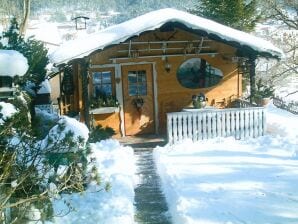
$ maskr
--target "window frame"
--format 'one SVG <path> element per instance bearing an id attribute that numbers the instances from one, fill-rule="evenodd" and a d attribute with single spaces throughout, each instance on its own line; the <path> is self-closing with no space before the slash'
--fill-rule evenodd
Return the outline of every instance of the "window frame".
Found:
<path id="1" fill-rule="evenodd" d="M 142 69 L 138 70 L 132 70 L 128 71 L 127 76 L 127 86 L 128 96 L 131 97 L 139 97 L 146 96 L 148 95 L 148 91 L 147 74 L 146 70 Z M 132 83 L 130 81 L 130 77 L 129 79 L 131 73 L 136 74 L 136 82 Z M 131 94 L 130 89 L 131 85 L 129 84 L 134 84 L 132 85 L 136 87 L 136 92 L 135 94 Z M 144 75 L 144 77 L 142 78 L 139 77 L 142 75 Z M 141 88 L 144 87 L 145 87 L 145 89 Z M 145 76 L 145 80 L 144 78 Z"/>
<path id="2" fill-rule="evenodd" d="M 111 86 L 111 94 L 112 96 L 116 96 L 115 85 L 115 76 L 114 69 L 110 68 L 105 68 L 103 69 L 94 69 L 90 71 L 91 75 L 91 83 L 90 87 L 89 92 L 90 97 L 96 97 L 95 90 L 95 86 L 99 85 L 102 86 L 106 84 L 112 85 Z M 94 74 L 96 73 L 100 73 L 102 74 L 106 72 L 109 72 L 111 75 L 110 79 L 110 83 L 106 83 L 102 82 L 99 84 L 94 83 Z M 101 80 L 103 79 L 101 74 Z"/>
<path id="3" fill-rule="evenodd" d="M 203 58 L 191 58 L 182 62 L 178 68 L 176 74 L 176 78 L 179 84 L 183 87 L 187 89 L 194 89 L 211 88 L 218 85 L 220 83 L 224 76 L 222 70 L 210 64 L 209 64 L 207 60 Z M 190 67 L 186 70 L 192 70 L 191 75 L 193 75 L 187 78 L 183 76 L 188 72 L 183 70 L 182 69 L 182 65 L 187 65 L 187 62 L 192 63 L 194 64 L 197 59 L 199 62 L 199 67 L 195 68 L 194 66 Z M 187 82 L 188 79 L 197 79 L 196 82 L 192 81 L 190 82 L 197 85 L 188 85 Z M 216 70 L 220 71 L 222 75 L 216 75 Z M 183 73 L 180 73 L 181 69 Z M 204 68 L 204 71 L 201 70 Z M 193 60 L 193 62 L 190 61 Z"/>

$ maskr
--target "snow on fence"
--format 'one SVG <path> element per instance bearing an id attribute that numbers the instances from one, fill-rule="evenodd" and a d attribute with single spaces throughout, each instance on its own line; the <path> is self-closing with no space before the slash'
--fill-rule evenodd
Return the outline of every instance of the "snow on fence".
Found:
<path id="1" fill-rule="evenodd" d="M 264 108 L 260 107 L 254 107 L 250 108 L 217 109 L 196 111 L 192 112 L 176 112 L 167 114 L 167 125 L 168 143 L 173 144 L 184 139 L 191 139 L 194 141 L 219 137 L 226 137 L 233 136 L 237 139 L 245 139 L 251 137 L 257 137 L 265 134 L 265 130 L 266 118 Z"/>

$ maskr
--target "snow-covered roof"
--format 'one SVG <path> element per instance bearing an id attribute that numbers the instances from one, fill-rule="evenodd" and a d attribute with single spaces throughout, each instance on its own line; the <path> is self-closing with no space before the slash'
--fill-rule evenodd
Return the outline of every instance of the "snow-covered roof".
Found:
<path id="1" fill-rule="evenodd" d="M 41 88 L 39 89 L 37 93 L 40 94 L 47 94 L 51 93 L 51 87 L 49 82 L 47 78 L 46 80 L 43 81 L 40 85 Z"/>
<path id="2" fill-rule="evenodd" d="M 30 37 L 32 36 L 35 38 L 33 39 L 39 40 L 50 45 L 60 45 L 62 41 L 56 23 L 44 22 L 38 22 L 40 23 L 31 24 L 30 28 L 29 26 L 26 32 L 26 37 Z"/>
<path id="3" fill-rule="evenodd" d="M 19 76 L 23 76 L 27 71 L 29 67 L 28 64 L 27 58 L 24 57 L 20 52 L 13 50 L 0 50 L 0 76 L 8 76 L 13 77 L 17 75 Z"/>
<path id="4" fill-rule="evenodd" d="M 151 12 L 127 21 L 117 25 L 112 26 L 86 37 L 67 42 L 60 47 L 50 55 L 51 62 L 58 64 L 65 63 L 76 58 L 81 58 L 88 55 L 96 50 L 102 49 L 110 45 L 118 44 L 133 36 L 138 35 L 145 31 L 154 30 L 169 22 L 177 22 L 183 24 L 189 28 L 203 31 L 209 34 L 216 35 L 220 40 L 225 41 L 236 42 L 243 46 L 247 46 L 257 52 L 273 56 L 274 57 L 280 58 L 284 55 L 282 51 L 269 42 L 244 32 L 234 29 L 204 18 L 185 12 L 174 9 L 169 8 L 165 9 L 162 9 Z"/>

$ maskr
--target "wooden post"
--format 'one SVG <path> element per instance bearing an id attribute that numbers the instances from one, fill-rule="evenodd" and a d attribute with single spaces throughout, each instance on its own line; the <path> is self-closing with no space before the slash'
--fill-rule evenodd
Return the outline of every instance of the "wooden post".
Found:
<path id="1" fill-rule="evenodd" d="M 254 56 L 250 56 L 249 59 L 249 67 L 250 83 L 250 103 L 253 103 L 253 97 L 255 96 L 256 88 L 256 80 L 255 75 L 256 77 L 255 69 L 256 65 L 255 63 L 256 57 Z"/>
<path id="2" fill-rule="evenodd" d="M 82 86 L 82 91 L 83 115 L 85 123 L 90 130 L 90 123 L 89 108 L 89 104 L 88 87 L 88 70 L 87 72 L 88 65 L 88 61 L 87 61 L 84 59 L 82 59 L 80 63 L 81 67 Z"/>

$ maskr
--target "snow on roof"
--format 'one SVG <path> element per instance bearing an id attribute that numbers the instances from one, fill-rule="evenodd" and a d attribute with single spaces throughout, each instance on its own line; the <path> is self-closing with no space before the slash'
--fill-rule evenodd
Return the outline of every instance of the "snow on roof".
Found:
<path id="1" fill-rule="evenodd" d="M 130 20 L 117 25 L 112 26 L 86 37 L 67 42 L 60 47 L 49 56 L 51 61 L 54 63 L 59 64 L 65 63 L 76 58 L 81 58 L 88 55 L 94 51 L 99 49 L 103 49 L 104 47 L 122 42 L 133 36 L 138 35 L 145 31 L 156 29 L 169 22 L 178 22 L 183 24 L 190 28 L 204 31 L 210 34 L 216 35 L 226 41 L 232 41 L 251 48 L 258 52 L 266 53 L 279 58 L 283 56 L 283 52 L 278 48 L 269 42 L 249 34 L 223 25 L 207 19 L 185 12 L 174 9 L 169 8 L 165 9 L 162 9 L 151 12 Z"/>
<path id="2" fill-rule="evenodd" d="M 47 78 L 46 80 L 43 81 L 40 85 L 41 88 L 39 89 L 37 93 L 40 94 L 47 94 L 51 93 L 51 87 L 49 82 Z"/>
<path id="3" fill-rule="evenodd" d="M 56 23 L 44 22 L 39 22 L 34 24 L 33 24 L 27 29 L 26 33 L 26 37 L 34 36 L 35 39 L 39 40 L 48 44 L 56 45 L 60 45 L 62 41 L 61 37 L 58 30 L 57 25 Z"/>
<path id="4" fill-rule="evenodd" d="M 17 75 L 20 76 L 22 76 L 27 72 L 28 68 L 29 68 L 27 59 L 20 53 L 18 51 L 12 50 L 0 50 L 0 76 L 8 76 L 13 77 Z"/>
<path id="5" fill-rule="evenodd" d="M 0 125 L 3 124 L 6 119 L 9 118 L 14 115 L 17 111 L 15 107 L 11 103 L 1 102 L 0 103 L 0 112 L 2 115 L 0 118 Z"/>

